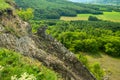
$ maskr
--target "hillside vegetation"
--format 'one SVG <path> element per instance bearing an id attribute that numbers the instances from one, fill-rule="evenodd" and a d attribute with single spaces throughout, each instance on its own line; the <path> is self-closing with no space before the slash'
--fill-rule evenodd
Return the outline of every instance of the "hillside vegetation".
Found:
<path id="1" fill-rule="evenodd" d="M 10 6 L 10 5 L 5 2 L 5 0 L 0 0 L 0 10 L 4 10 L 11 7 Z"/>
<path id="2" fill-rule="evenodd" d="M 56 73 L 49 69 L 48 69 L 45 67 L 39 62 L 38 61 L 31 58 L 25 57 L 21 55 L 19 54 L 21 53 L 17 53 L 6 49 L 1 49 L 0 47 L 0 80 L 58 80 L 57 75 Z"/>
<path id="3" fill-rule="evenodd" d="M 120 38 L 119 34 L 120 30 L 120 23 L 106 22 L 100 21 L 96 22 L 78 21 L 70 21 L 72 22 L 59 23 L 55 25 L 57 26 L 53 26 L 49 27 L 50 31 L 47 31 L 51 34 L 65 45 L 66 47 L 74 52 L 78 52 L 81 51 L 86 52 L 90 52 L 95 53 L 99 51 L 102 51 L 110 55 L 118 57 L 119 55 L 120 57 L 120 53 L 119 50 L 120 52 L 119 46 L 120 48 Z"/>
<path id="4" fill-rule="evenodd" d="M 70 21 L 66 22 L 60 22 L 55 24 L 57 25 L 50 26 L 47 31 L 48 34 L 50 34 L 56 38 L 62 43 L 70 50 L 76 54 L 78 58 L 82 58 L 78 55 L 81 54 L 86 55 L 86 58 L 79 59 L 81 60 L 79 61 L 83 61 L 84 64 L 86 64 L 88 58 L 88 62 L 89 66 L 95 62 L 99 62 L 103 69 L 105 69 L 106 74 L 108 78 L 112 79 L 119 80 L 119 78 L 118 76 L 120 72 L 118 69 L 118 68 L 120 65 L 120 64 L 116 62 L 119 61 L 120 53 L 120 34 L 119 36 L 120 30 L 120 23 L 111 22 L 103 21 Z M 113 63 L 114 67 L 109 65 L 112 65 Z M 98 78 L 96 78 L 99 80 L 102 80 Z M 109 60 L 107 61 L 105 60 Z M 110 63 L 109 61 L 110 60 Z"/>
<path id="5" fill-rule="evenodd" d="M 74 3 L 64 0 L 33 0 L 35 1 L 31 0 L 15 0 L 17 4 L 19 7 L 24 9 L 29 8 L 33 8 L 35 17 L 33 18 L 36 19 L 59 19 L 61 15 L 62 16 L 77 16 L 77 14 L 84 13 L 99 14 L 103 14 L 103 7 L 104 8 L 105 8 L 104 10 L 106 11 L 110 11 L 114 10 L 116 11 L 120 11 L 119 8 L 119 7 L 114 6 L 110 6 L 90 5 L 86 4 Z"/>

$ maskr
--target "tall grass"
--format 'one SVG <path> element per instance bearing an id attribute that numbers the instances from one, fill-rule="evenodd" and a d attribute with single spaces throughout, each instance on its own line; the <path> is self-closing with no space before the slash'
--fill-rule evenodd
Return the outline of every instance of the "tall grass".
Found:
<path id="1" fill-rule="evenodd" d="M 35 76 L 36 80 L 58 80 L 57 75 L 55 72 L 50 70 L 51 69 L 48 69 L 45 67 L 39 62 L 30 58 L 26 57 L 23 56 L 18 53 L 8 50 L 4 49 L 0 49 L 0 80 L 11 80 L 11 78 L 15 77 L 19 78 L 23 76 L 20 76 L 26 73 L 34 76 Z M 21 80 L 23 80 L 22 78 Z M 24 80 L 26 80 L 25 78 Z"/>

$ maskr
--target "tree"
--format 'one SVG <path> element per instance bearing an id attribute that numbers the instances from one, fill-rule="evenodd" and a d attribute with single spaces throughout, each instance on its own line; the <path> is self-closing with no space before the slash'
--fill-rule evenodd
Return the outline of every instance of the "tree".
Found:
<path id="1" fill-rule="evenodd" d="M 75 40 L 74 43 L 74 48 L 75 52 L 84 51 L 84 46 L 83 48 L 84 45 L 82 41 L 80 40 Z"/>
<path id="2" fill-rule="evenodd" d="M 89 52 L 97 52 L 99 50 L 99 46 L 96 40 L 97 39 L 84 39 L 83 41 L 84 45 L 83 49 L 84 47 L 84 51 Z"/>
<path id="3" fill-rule="evenodd" d="M 91 72 L 94 74 L 97 79 L 98 80 L 102 80 L 102 79 L 104 76 L 104 72 L 102 68 L 101 68 L 99 63 L 94 63 L 91 68 Z"/>
<path id="4" fill-rule="evenodd" d="M 106 44 L 105 45 L 105 52 L 110 55 L 117 57 L 120 56 L 120 38 L 118 37 L 109 37 Z"/>
<path id="5" fill-rule="evenodd" d="M 32 8 L 29 8 L 25 10 L 20 9 L 22 10 L 17 10 L 17 12 L 18 16 L 22 18 L 23 20 L 27 21 L 33 19 L 34 15 L 33 12 L 34 12 Z"/>
<path id="6" fill-rule="evenodd" d="M 100 21 L 97 17 L 93 16 L 89 16 L 88 20 L 91 21 Z"/>

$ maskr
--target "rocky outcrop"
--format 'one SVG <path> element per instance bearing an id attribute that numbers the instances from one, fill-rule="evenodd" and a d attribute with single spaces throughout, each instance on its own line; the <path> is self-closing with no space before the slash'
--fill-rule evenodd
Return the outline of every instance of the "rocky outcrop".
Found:
<path id="1" fill-rule="evenodd" d="M 13 13 L 13 10 L 10 11 L 6 10 L 6 13 L 8 14 L 4 14 L 0 15 L 0 48 L 6 48 L 12 50 L 13 50 L 22 54 L 26 56 L 28 56 L 34 58 L 38 60 L 48 67 L 49 68 L 50 68 L 61 74 L 64 79 L 65 80 L 96 80 L 93 76 L 81 62 L 75 57 L 73 53 L 68 50 L 60 43 L 54 39 L 49 35 L 46 35 L 45 32 L 45 27 L 38 29 L 38 31 L 36 35 L 33 35 L 31 32 L 31 28 L 29 24 L 23 21 Z"/>
<path id="2" fill-rule="evenodd" d="M 49 59 L 48 62 L 48 64 L 45 64 L 49 67 L 51 67 L 55 70 L 60 73 L 62 73 L 63 77 L 67 80 L 96 80 L 93 76 L 83 64 L 75 57 L 73 53 L 68 50 L 60 43 L 56 40 L 51 37 L 50 35 L 45 35 L 47 34 L 43 33 L 45 29 L 44 27 L 37 30 L 40 30 L 37 35 L 34 35 L 32 39 L 33 39 L 38 47 L 38 48 L 43 50 L 49 55 L 51 55 L 55 57 L 57 59 L 53 60 L 55 59 L 51 59 L 53 58 L 51 57 L 46 58 Z M 38 59 L 40 58 L 38 56 L 34 56 Z M 45 34 L 43 35 L 46 37 L 42 37 L 41 34 Z M 44 62 L 41 60 L 40 60 L 40 61 Z M 51 63 L 54 62 L 56 63 Z M 41 30 L 41 33 L 40 32 Z M 57 63 L 58 62 L 60 63 Z"/>

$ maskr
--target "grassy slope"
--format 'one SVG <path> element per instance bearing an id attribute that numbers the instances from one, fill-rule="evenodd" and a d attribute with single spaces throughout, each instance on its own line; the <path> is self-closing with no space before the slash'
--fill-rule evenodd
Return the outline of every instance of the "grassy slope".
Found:
<path id="1" fill-rule="evenodd" d="M 116 22 L 120 22 L 120 12 L 104 12 L 104 15 L 99 15 L 85 14 L 78 14 L 77 17 L 67 17 L 63 16 L 62 15 L 61 20 L 69 21 L 74 20 L 88 20 L 88 18 L 90 15 L 98 17 L 99 19 L 112 21 Z"/>
<path id="2" fill-rule="evenodd" d="M 0 10 L 3 10 L 10 7 L 9 4 L 6 3 L 5 0 L 0 0 Z"/>
<path id="3" fill-rule="evenodd" d="M 1 66 L 4 68 L 2 70 L 1 67 L 0 68 L 0 80 L 10 80 L 11 78 L 11 76 L 17 75 L 17 77 L 20 77 L 20 75 L 26 72 L 29 74 L 33 74 L 37 79 L 38 80 L 58 80 L 57 78 L 57 74 L 54 72 L 50 70 L 45 67 L 39 62 L 36 60 L 26 57 L 23 56 L 18 53 L 13 52 L 5 49 L 0 49 L 0 66 Z"/>
<path id="4" fill-rule="evenodd" d="M 99 15 L 97 16 L 99 19 L 108 20 L 116 22 L 120 22 L 120 12 L 104 12 L 104 15 Z"/>
<path id="5" fill-rule="evenodd" d="M 78 14 L 77 17 L 69 17 L 63 16 L 59 19 L 62 20 L 68 21 L 75 20 L 88 20 L 88 17 L 92 14 Z"/>
<path id="6" fill-rule="evenodd" d="M 103 68 L 107 71 L 109 71 L 110 75 L 110 80 L 120 80 L 120 58 L 114 58 L 105 54 L 100 53 L 102 54 L 100 55 L 90 55 L 86 54 L 86 56 L 90 64 L 94 63 L 95 62 L 99 62 Z"/>

